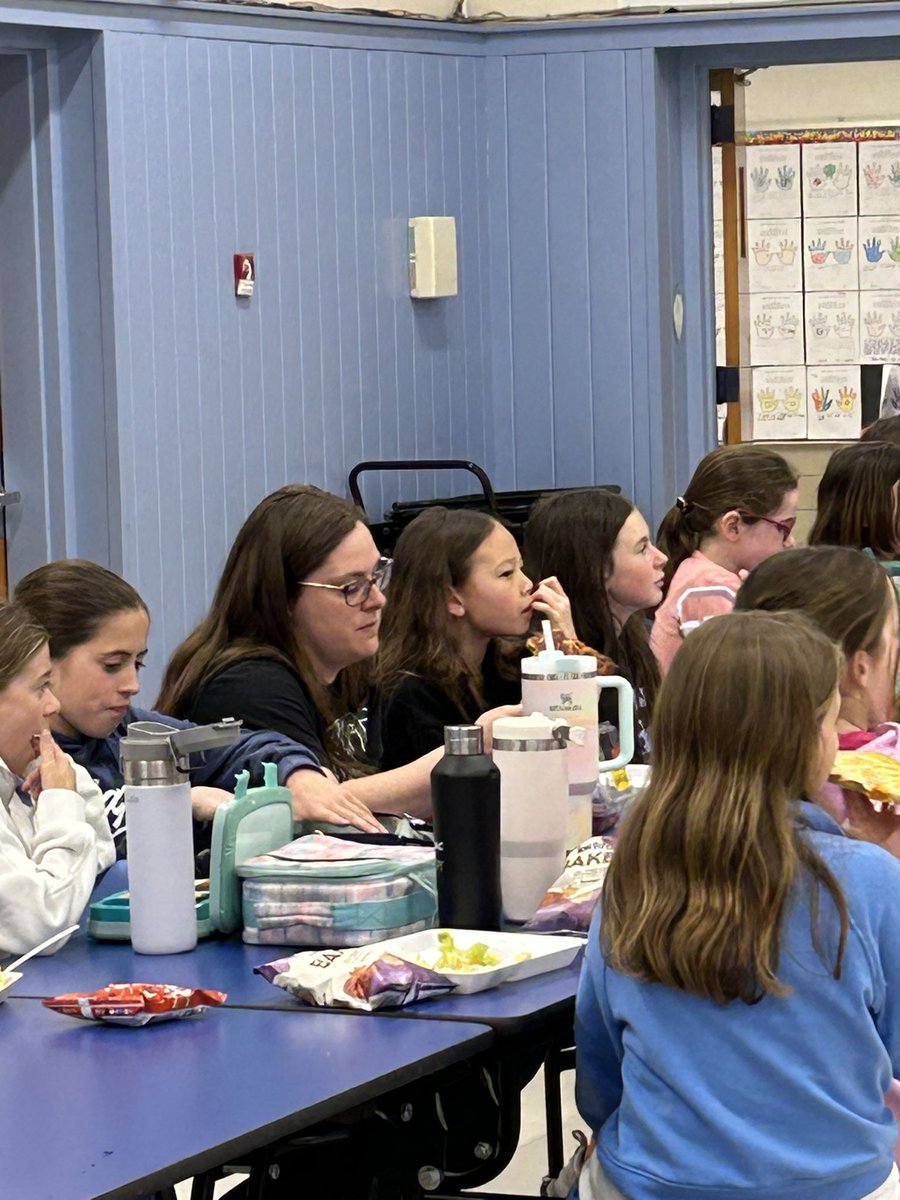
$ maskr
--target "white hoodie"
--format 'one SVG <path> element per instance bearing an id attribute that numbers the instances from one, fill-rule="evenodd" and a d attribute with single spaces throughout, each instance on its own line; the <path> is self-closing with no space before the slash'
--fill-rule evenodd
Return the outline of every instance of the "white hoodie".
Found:
<path id="1" fill-rule="evenodd" d="M 86 771 L 75 763 L 76 789 L 50 788 L 43 790 L 35 804 L 23 800 L 16 791 L 17 778 L 0 759 L 0 950 L 10 953 L 21 953 L 81 918 L 99 872 L 110 866 L 115 859 L 115 847 L 104 812 L 102 793 Z"/>

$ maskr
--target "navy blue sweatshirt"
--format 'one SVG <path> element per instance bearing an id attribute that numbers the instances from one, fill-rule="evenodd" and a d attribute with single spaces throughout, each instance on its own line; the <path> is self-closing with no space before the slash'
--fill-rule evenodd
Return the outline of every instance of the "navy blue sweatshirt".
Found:
<path id="1" fill-rule="evenodd" d="M 306 747 L 275 732 L 243 732 L 234 745 L 192 756 L 191 785 L 215 787 L 233 791 L 237 774 L 246 768 L 250 772 L 250 785 L 261 785 L 263 781 L 262 764 L 274 761 L 278 766 L 278 780 L 283 785 L 293 772 L 299 769 L 321 769 L 317 759 Z M 119 859 L 126 856 L 124 831 L 125 821 L 123 777 L 119 760 L 119 744 L 130 723 L 138 721 L 155 721 L 180 729 L 192 727 L 194 723 L 180 720 L 154 711 L 130 707 L 123 719 L 107 738 L 72 737 L 56 732 L 55 740 L 75 761 L 87 770 L 104 793 L 105 810 L 115 839 Z M 195 825 L 195 852 L 209 847 L 209 822 Z"/>

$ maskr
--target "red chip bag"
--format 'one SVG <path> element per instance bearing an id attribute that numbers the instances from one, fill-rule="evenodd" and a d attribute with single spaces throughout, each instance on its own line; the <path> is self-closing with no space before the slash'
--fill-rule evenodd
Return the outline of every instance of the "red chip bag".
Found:
<path id="1" fill-rule="evenodd" d="M 44 1006 L 67 1015 L 92 1020 L 116 1021 L 120 1023 L 145 1024 L 155 1019 L 200 1014 L 206 1007 L 222 1005 L 228 996 L 222 992 L 163 984 L 135 983 L 110 984 L 94 993 L 71 993 L 42 1000 Z"/>

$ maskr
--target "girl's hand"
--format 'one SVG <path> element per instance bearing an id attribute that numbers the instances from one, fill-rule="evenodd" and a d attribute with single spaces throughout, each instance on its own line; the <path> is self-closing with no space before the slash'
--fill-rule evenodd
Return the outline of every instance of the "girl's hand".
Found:
<path id="1" fill-rule="evenodd" d="M 552 576 L 541 581 L 535 589 L 532 599 L 532 609 L 551 621 L 552 626 L 561 630 L 565 638 L 570 639 L 578 638 L 572 620 L 570 601 L 556 576 Z"/>
<path id="2" fill-rule="evenodd" d="M 523 715 L 523 710 L 521 705 L 505 705 L 489 710 L 478 717 L 475 723 L 483 729 L 484 753 L 489 754 L 492 748 L 492 731 L 494 720 L 505 717 L 518 717 Z"/>
<path id="3" fill-rule="evenodd" d="M 62 788 L 75 791 L 75 771 L 70 759 L 55 742 L 49 729 L 40 733 L 40 760 L 38 766 L 29 772 L 23 783 L 33 800 L 37 800 L 42 790 L 49 788 Z"/>
<path id="4" fill-rule="evenodd" d="M 862 839 L 880 846 L 896 857 L 900 858 L 900 817 L 889 810 L 876 811 L 867 798 L 846 790 L 843 794 L 847 805 L 847 818 L 843 825 L 849 832 Z"/>
<path id="5" fill-rule="evenodd" d="M 194 820 L 202 822 L 212 820 L 219 805 L 233 798 L 232 793 L 220 788 L 201 786 L 191 787 L 191 797 L 192 815 Z"/>

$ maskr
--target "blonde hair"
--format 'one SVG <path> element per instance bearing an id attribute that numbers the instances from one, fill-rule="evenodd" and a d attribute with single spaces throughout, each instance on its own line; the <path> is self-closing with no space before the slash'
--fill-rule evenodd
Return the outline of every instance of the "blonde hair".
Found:
<path id="1" fill-rule="evenodd" d="M 6 689 L 17 677 L 33 657 L 48 641 L 47 631 L 35 622 L 30 613 L 20 603 L 0 601 L 0 692 Z"/>
<path id="2" fill-rule="evenodd" d="M 610 964 L 622 973 L 724 1003 L 738 999 L 752 1004 L 767 994 L 784 997 L 788 990 L 777 976 L 784 918 L 794 886 L 802 879 L 811 889 L 813 940 L 818 950 L 818 897 L 824 887 L 840 916 L 841 932 L 834 965 L 834 977 L 839 978 L 849 919 L 845 899 L 832 873 L 798 829 L 793 805 L 804 793 L 818 755 L 821 718 L 838 684 L 839 652 L 833 644 L 801 613 L 734 613 L 707 621 L 687 639 L 660 689 L 651 729 L 654 750 L 653 781 L 627 817 L 604 888 L 601 935 Z"/>

